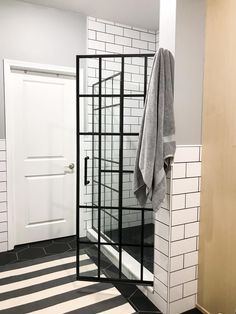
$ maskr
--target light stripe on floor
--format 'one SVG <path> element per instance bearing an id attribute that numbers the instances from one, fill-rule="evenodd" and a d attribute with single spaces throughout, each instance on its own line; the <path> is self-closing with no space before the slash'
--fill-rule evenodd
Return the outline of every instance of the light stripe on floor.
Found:
<path id="1" fill-rule="evenodd" d="M 58 259 L 51 261 L 30 266 L 28 266 L 21 268 L 18 269 L 1 272 L 1 276 L 0 279 L 4 279 L 5 278 L 19 275 L 28 273 L 51 267 L 62 265 L 69 263 L 75 262 L 77 257 L 73 256 L 71 257 L 70 257 Z M 80 256 L 80 260 L 82 261 L 83 260 L 88 259 L 88 256 L 85 254 Z"/>
<path id="2" fill-rule="evenodd" d="M 117 289 L 114 287 L 109 289 L 104 292 L 95 292 L 95 293 L 80 297 L 77 299 L 72 300 L 60 303 L 56 305 L 48 307 L 47 308 L 36 311 L 31 312 L 29 313 L 39 314 L 44 313 L 57 314 L 61 314 L 69 312 L 75 310 L 79 309 L 88 305 L 96 304 L 98 302 L 111 299 L 120 294 Z M 111 305 L 112 307 L 112 302 Z"/>
<path id="3" fill-rule="evenodd" d="M 47 289 L 46 289 L 42 291 L 18 297 L 13 298 L 0 302 L 0 309 L 2 310 L 7 309 L 18 306 L 33 302 L 34 302 L 47 298 L 60 294 L 71 291 L 90 286 L 99 283 L 91 282 L 84 282 L 74 281 L 76 282 L 71 282 L 67 284 L 62 285 Z"/>
<path id="4" fill-rule="evenodd" d="M 75 275 L 76 273 L 76 268 L 71 268 L 73 269 L 64 270 L 48 274 L 25 280 L 9 284 L 7 284 L 0 286 L 0 293 L 2 293 L 12 291 L 17 289 L 21 289 L 26 287 L 31 286 L 42 283 L 48 281 L 53 280 L 67 276 Z M 92 263 L 93 264 L 86 265 L 81 267 L 81 272 L 85 272 L 97 269 L 96 265 Z"/>

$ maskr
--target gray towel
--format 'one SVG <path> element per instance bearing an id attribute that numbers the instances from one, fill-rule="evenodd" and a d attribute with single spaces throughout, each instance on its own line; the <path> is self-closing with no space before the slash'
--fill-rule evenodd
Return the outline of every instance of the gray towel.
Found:
<path id="1" fill-rule="evenodd" d="M 172 54 L 167 50 L 160 48 L 154 57 L 145 104 L 144 113 L 141 126 L 135 165 L 133 185 L 134 192 L 140 204 L 144 207 L 148 197 L 152 202 L 152 206 L 155 211 L 159 209 L 165 197 L 166 191 L 166 174 L 169 169 L 174 156 L 176 147 L 175 138 L 175 129 L 173 104 L 174 82 L 174 60 Z"/>

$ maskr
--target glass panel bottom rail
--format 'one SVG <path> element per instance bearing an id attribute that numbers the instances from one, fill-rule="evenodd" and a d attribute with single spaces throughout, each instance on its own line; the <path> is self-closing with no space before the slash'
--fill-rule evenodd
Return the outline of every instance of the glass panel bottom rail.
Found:
<path id="1" fill-rule="evenodd" d="M 98 282 L 96 281 L 107 283 L 105 282 L 114 283 L 125 283 L 129 284 L 140 285 L 153 286 L 153 281 L 144 281 L 138 280 L 122 279 L 118 279 L 108 278 L 100 277 L 99 279 L 96 277 L 89 277 L 77 275 L 77 280 L 86 281 Z"/>
<path id="2" fill-rule="evenodd" d="M 122 246 L 120 247 L 125 246 L 138 247 L 140 248 L 141 246 L 137 244 L 127 243 L 121 244 L 117 242 L 111 242 L 105 243 L 107 242 L 102 242 L 102 239 L 100 243 L 100 244 L 104 245 L 109 245 L 118 246 Z M 78 241 L 79 244 L 89 244 L 98 245 L 99 243 L 98 242 L 86 241 Z M 142 247 L 147 248 L 155 248 L 153 247 L 155 246 L 146 244 Z"/>

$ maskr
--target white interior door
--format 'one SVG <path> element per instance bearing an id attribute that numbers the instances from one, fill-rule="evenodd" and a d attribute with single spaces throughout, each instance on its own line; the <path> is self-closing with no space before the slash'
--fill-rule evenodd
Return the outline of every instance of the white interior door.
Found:
<path id="1" fill-rule="evenodd" d="M 12 117 L 13 146 L 12 150 L 14 155 L 12 157 L 13 167 L 12 172 L 14 185 L 13 189 L 15 220 L 15 244 L 20 244 L 67 236 L 75 234 L 75 216 L 76 212 L 75 199 L 76 193 L 75 189 L 76 143 L 76 129 L 75 80 L 41 75 L 31 75 L 14 73 L 12 77 L 12 91 L 11 102 L 14 113 Z"/>

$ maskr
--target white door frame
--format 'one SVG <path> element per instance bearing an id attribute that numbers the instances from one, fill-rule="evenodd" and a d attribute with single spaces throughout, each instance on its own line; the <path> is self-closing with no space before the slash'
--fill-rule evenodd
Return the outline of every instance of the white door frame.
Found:
<path id="1" fill-rule="evenodd" d="M 24 62 L 15 60 L 3 59 L 4 77 L 4 86 L 5 108 L 6 134 L 6 149 L 7 171 L 7 196 L 8 218 L 8 250 L 13 249 L 15 244 L 15 229 L 16 231 L 15 211 L 16 209 L 14 201 L 14 177 L 12 169 L 13 169 L 13 153 L 14 137 L 13 108 L 14 108 L 11 104 L 11 95 L 12 91 L 11 87 L 12 77 L 13 73 L 12 70 L 28 71 L 41 74 L 50 74 L 61 75 L 75 78 L 76 74 L 75 68 L 43 64 L 34 63 L 28 62 Z M 81 82 L 83 82 L 83 70 L 81 70 Z M 84 114 L 84 109 L 81 113 L 82 117 Z"/>

